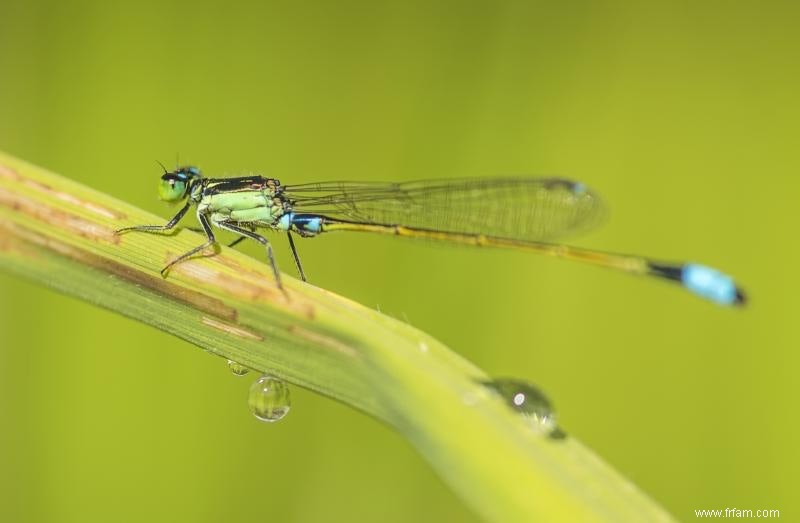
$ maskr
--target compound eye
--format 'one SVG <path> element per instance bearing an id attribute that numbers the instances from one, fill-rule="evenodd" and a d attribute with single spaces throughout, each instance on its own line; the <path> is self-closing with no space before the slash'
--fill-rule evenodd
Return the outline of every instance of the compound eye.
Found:
<path id="1" fill-rule="evenodd" d="M 159 184 L 158 191 L 160 199 L 165 201 L 172 202 L 179 200 L 185 195 L 186 189 L 186 183 L 187 182 L 170 177 L 171 178 L 162 178 Z"/>

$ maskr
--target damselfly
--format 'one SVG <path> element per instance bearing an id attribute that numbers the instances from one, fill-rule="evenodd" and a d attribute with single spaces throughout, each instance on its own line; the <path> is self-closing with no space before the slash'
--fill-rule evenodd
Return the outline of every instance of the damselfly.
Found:
<path id="1" fill-rule="evenodd" d="M 663 262 L 639 256 L 610 253 L 553 243 L 557 238 L 594 226 L 604 212 L 599 198 L 583 184 L 559 178 L 498 178 L 458 179 L 395 183 L 335 182 L 283 185 L 276 179 L 254 175 L 234 178 L 204 178 L 197 167 L 185 166 L 163 174 L 159 187 L 160 198 L 170 202 L 187 201 L 180 210 L 166 225 L 145 225 L 118 229 L 117 233 L 132 231 L 163 231 L 172 229 L 193 206 L 207 241 L 173 260 L 161 271 L 164 276 L 172 266 L 217 243 L 212 226 L 240 235 L 233 245 L 248 237 L 264 246 L 278 286 L 282 288 L 270 241 L 256 231 L 260 228 L 285 232 L 300 276 L 306 280 L 292 236 L 310 237 L 333 231 L 360 231 L 445 241 L 462 244 L 520 249 L 676 282 L 695 294 L 723 305 L 742 305 L 745 295 L 729 276 L 700 264 Z"/>

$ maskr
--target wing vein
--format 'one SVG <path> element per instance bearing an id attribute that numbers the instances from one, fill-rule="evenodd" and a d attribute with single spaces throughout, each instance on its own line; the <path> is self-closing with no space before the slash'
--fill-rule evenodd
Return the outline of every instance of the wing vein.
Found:
<path id="1" fill-rule="evenodd" d="M 284 186 L 284 194 L 295 212 L 322 214 L 331 218 L 375 224 L 392 224 L 457 233 L 478 234 L 532 241 L 552 240 L 570 234 L 587 230 L 597 225 L 605 215 L 604 207 L 599 197 L 582 184 L 559 178 L 481 178 L 475 179 L 434 180 L 398 183 L 342 182 L 325 182 Z"/>

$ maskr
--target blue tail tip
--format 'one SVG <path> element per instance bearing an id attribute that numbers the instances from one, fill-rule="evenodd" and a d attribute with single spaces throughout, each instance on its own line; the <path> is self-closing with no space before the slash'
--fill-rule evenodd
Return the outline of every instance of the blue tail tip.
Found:
<path id="1" fill-rule="evenodd" d="M 723 305 L 744 306 L 748 299 L 742 289 L 737 286 L 731 277 L 712 268 L 698 264 L 690 263 L 683 266 L 681 272 L 681 281 L 686 288 L 697 295 Z"/>

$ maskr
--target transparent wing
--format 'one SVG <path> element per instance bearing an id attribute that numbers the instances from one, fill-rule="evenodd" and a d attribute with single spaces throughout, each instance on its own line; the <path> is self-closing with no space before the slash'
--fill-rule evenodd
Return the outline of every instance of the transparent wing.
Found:
<path id="1" fill-rule="evenodd" d="M 599 197 L 581 183 L 559 178 L 480 178 L 421 181 L 396 183 L 329 182 L 284 186 L 284 195 L 292 205 L 294 212 L 319 214 L 346 221 L 377 224 L 392 224 L 457 233 L 478 234 L 533 241 L 550 240 L 572 233 L 586 230 L 601 222 L 605 212 Z"/>

